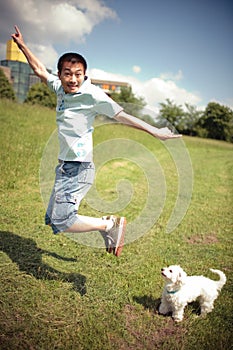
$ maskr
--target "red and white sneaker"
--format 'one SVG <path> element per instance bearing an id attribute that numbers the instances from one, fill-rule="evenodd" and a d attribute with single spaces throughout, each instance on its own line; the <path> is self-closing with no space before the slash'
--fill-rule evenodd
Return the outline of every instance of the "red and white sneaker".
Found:
<path id="1" fill-rule="evenodd" d="M 123 249 L 124 244 L 124 240 L 126 228 L 126 218 L 124 217 L 118 217 L 111 215 L 113 216 L 107 216 L 103 217 L 103 219 L 108 220 L 112 220 L 113 224 L 112 228 L 107 231 L 103 232 L 105 233 L 105 238 L 104 236 L 106 247 L 106 251 L 110 253 L 113 253 L 117 257 L 119 257 Z"/>

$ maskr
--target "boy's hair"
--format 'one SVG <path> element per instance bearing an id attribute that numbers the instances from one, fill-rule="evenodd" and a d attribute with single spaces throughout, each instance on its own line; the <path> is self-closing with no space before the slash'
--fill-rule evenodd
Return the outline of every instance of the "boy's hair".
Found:
<path id="1" fill-rule="evenodd" d="M 63 65 L 64 62 L 81 63 L 83 64 L 84 69 L 84 73 L 86 73 L 87 65 L 87 63 L 83 56 L 79 55 L 81 54 L 70 52 L 63 54 L 59 59 L 57 65 L 58 72 L 61 73 Z"/>

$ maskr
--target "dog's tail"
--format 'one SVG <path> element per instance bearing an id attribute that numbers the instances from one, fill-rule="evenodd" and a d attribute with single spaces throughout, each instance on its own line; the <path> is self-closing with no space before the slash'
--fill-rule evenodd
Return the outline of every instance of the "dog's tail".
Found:
<path id="1" fill-rule="evenodd" d="M 215 282 L 217 283 L 217 289 L 220 291 L 223 286 L 226 282 L 227 278 L 226 280 L 226 276 L 222 271 L 215 269 L 210 269 L 212 272 L 218 274 L 220 276 L 220 280 Z"/>

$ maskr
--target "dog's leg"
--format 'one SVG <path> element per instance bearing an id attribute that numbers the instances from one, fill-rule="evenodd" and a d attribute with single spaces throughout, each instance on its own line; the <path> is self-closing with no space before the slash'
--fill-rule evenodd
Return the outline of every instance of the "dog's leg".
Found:
<path id="1" fill-rule="evenodd" d="M 206 300 L 201 300 L 200 305 L 201 303 L 201 315 L 204 316 L 208 313 L 209 313 L 213 310 L 214 306 L 214 301 L 215 299 L 210 300 L 210 299 Z"/>
<path id="2" fill-rule="evenodd" d="M 162 295 L 161 303 L 159 307 L 159 313 L 164 315 L 168 314 L 171 310 L 170 306 L 167 301 L 165 297 L 163 296 Z"/>
<path id="3" fill-rule="evenodd" d="M 180 305 L 178 308 L 176 305 L 176 309 L 175 307 L 172 314 L 172 318 L 173 318 L 175 322 L 179 322 L 183 320 L 184 311 L 185 305 Z"/>
<path id="4" fill-rule="evenodd" d="M 169 313 L 169 309 L 167 304 L 163 303 L 161 303 L 159 307 L 159 313 L 163 315 L 165 315 Z"/>

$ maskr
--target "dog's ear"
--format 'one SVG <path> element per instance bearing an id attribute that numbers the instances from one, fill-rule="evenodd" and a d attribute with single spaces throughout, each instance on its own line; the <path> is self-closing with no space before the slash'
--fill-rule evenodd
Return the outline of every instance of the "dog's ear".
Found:
<path id="1" fill-rule="evenodd" d="M 184 269 L 180 269 L 177 280 L 181 282 L 183 282 L 187 276 L 186 272 L 184 271 L 182 270 Z"/>

